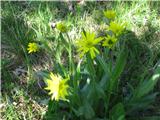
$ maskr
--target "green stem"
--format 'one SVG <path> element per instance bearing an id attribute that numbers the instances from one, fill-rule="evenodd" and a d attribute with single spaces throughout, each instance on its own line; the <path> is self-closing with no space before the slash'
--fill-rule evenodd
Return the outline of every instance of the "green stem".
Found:
<path id="1" fill-rule="evenodd" d="M 92 59 L 90 55 L 91 54 L 87 54 L 87 65 L 91 79 L 95 82 L 96 78 L 96 72 L 94 68 L 94 64 Z"/>
<path id="2" fill-rule="evenodd" d="M 69 45 L 69 52 L 68 50 L 69 56 L 69 67 L 70 75 L 73 75 L 73 71 L 74 73 L 73 69 L 73 65 L 72 52 L 72 43 L 70 38 L 67 32 L 66 35 L 68 39 L 68 41 L 67 41 Z"/>

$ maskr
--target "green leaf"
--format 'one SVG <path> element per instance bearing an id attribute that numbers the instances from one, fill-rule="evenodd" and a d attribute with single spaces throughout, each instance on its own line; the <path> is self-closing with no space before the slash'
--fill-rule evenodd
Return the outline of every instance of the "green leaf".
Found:
<path id="1" fill-rule="evenodd" d="M 121 103 L 116 104 L 114 107 L 113 107 L 109 113 L 109 117 L 110 119 L 108 120 L 125 120 L 125 114 L 124 105 Z"/>
<path id="2" fill-rule="evenodd" d="M 100 87 L 105 90 L 106 87 L 109 81 L 109 79 L 108 75 L 104 74 L 100 82 L 99 83 Z"/>
<path id="3" fill-rule="evenodd" d="M 78 110 L 74 108 L 72 108 L 73 111 L 77 117 L 84 115 L 83 114 L 83 108 L 81 106 Z"/>
<path id="4" fill-rule="evenodd" d="M 158 93 L 155 93 L 147 95 L 151 90 L 153 90 L 154 87 L 158 80 L 159 80 L 160 76 L 160 65 L 158 65 L 152 77 L 148 80 L 143 81 L 141 84 L 139 84 L 137 88 L 136 87 L 133 93 L 133 96 L 128 102 L 126 105 L 126 107 L 127 107 L 129 111 L 127 112 L 132 112 L 134 110 L 139 109 L 143 109 L 147 107 L 150 103 L 154 102 L 155 98 L 157 94 Z"/>
<path id="5" fill-rule="evenodd" d="M 56 56 L 55 54 L 56 58 L 56 61 L 58 61 L 58 63 L 61 63 L 61 54 L 62 56 L 64 46 L 63 45 L 59 43 L 56 48 L 56 54 L 55 52 Z"/>
<path id="6" fill-rule="evenodd" d="M 84 28 L 82 28 L 82 31 L 85 36 L 86 36 L 86 30 L 85 32 Z"/>
<path id="7" fill-rule="evenodd" d="M 104 90 L 100 87 L 100 85 L 96 83 L 91 83 L 89 87 L 88 86 L 88 91 L 85 91 L 89 94 L 88 95 L 84 97 L 87 98 L 88 101 L 90 101 L 90 104 L 94 104 L 101 98 L 105 98 L 105 94 Z"/>
<path id="8" fill-rule="evenodd" d="M 95 88 L 98 96 L 103 98 L 104 96 L 105 98 L 105 94 L 103 89 L 99 84 L 95 84 Z"/>
<path id="9" fill-rule="evenodd" d="M 64 66 L 62 65 L 64 64 L 58 63 L 56 65 L 55 63 L 55 68 L 56 72 L 60 73 L 62 76 L 67 77 L 68 77 L 68 72 Z"/>
<path id="10" fill-rule="evenodd" d="M 160 116 L 152 116 L 148 117 L 143 117 L 138 120 L 160 120 Z"/>
<path id="11" fill-rule="evenodd" d="M 80 109 L 76 110 L 77 109 L 73 108 L 72 109 L 75 113 L 77 117 L 83 116 L 84 117 L 86 118 L 84 119 L 92 119 L 95 115 L 95 113 L 93 109 L 90 104 L 86 101 L 85 101 L 83 105 L 78 108 Z"/>
<path id="12" fill-rule="evenodd" d="M 151 94 L 139 99 L 137 99 L 131 102 L 126 105 L 127 109 L 128 109 L 127 112 L 132 114 L 133 110 L 142 109 L 146 109 L 146 108 L 150 103 L 154 102 L 155 99 L 158 93 L 155 93 Z"/>
<path id="13" fill-rule="evenodd" d="M 96 79 L 96 72 L 94 67 L 94 63 L 92 62 L 94 62 L 91 57 L 90 54 L 87 54 L 87 69 L 89 72 L 89 76 L 90 74 L 91 79 L 95 81 Z"/>
<path id="14" fill-rule="evenodd" d="M 141 98 L 143 96 L 147 94 L 152 90 L 153 90 L 154 87 L 157 82 L 160 78 L 160 64 L 156 69 L 152 77 L 148 80 L 146 80 L 143 82 L 135 89 L 134 98 L 135 99 Z"/>
<path id="15" fill-rule="evenodd" d="M 46 40 L 43 36 L 41 32 L 42 31 L 39 31 L 32 27 L 32 28 L 35 32 L 37 37 L 37 40 L 41 42 L 43 44 L 44 48 L 45 48 L 49 51 L 52 51 L 50 47 L 48 46 L 48 42 Z"/>
<path id="16" fill-rule="evenodd" d="M 111 91 L 117 87 L 118 87 L 118 79 L 123 71 L 124 68 L 126 63 L 127 55 L 127 54 L 124 50 L 124 48 L 120 53 L 116 61 L 116 64 L 114 69 L 113 70 L 111 78 L 111 85 L 110 83 L 111 87 Z"/>
<path id="17" fill-rule="evenodd" d="M 97 59 L 100 65 L 105 72 L 105 74 L 110 75 L 109 67 L 107 63 L 105 61 L 101 56 L 97 56 Z"/>
<path id="18" fill-rule="evenodd" d="M 38 71 L 34 73 L 35 78 L 36 77 L 43 78 L 49 78 L 49 72 L 45 70 L 41 71 Z"/>
<path id="19" fill-rule="evenodd" d="M 60 39 L 61 37 L 62 42 L 64 45 L 64 46 L 69 53 L 69 45 L 68 40 L 67 42 L 62 33 L 59 34 L 59 35 Z"/>
<path id="20" fill-rule="evenodd" d="M 80 80 L 81 74 L 81 70 L 80 72 L 81 66 L 81 64 L 82 60 L 80 60 L 77 65 L 74 75 L 74 82 L 73 83 L 76 90 L 78 86 L 78 80 Z"/>
<path id="21" fill-rule="evenodd" d="M 92 119 L 95 115 L 94 111 L 90 104 L 87 102 L 85 102 L 85 105 L 83 107 L 83 112 L 86 119 Z"/>

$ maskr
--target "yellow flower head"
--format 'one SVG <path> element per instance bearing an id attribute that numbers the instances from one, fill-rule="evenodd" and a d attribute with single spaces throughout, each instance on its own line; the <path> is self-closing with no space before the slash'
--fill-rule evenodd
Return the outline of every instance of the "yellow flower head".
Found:
<path id="1" fill-rule="evenodd" d="M 50 96 L 51 94 L 51 100 L 55 99 L 56 100 L 58 101 L 59 99 L 66 100 L 66 96 L 68 96 L 68 92 L 69 86 L 67 83 L 67 80 L 69 79 L 62 79 L 61 76 L 57 75 L 56 75 L 51 72 L 50 75 L 50 79 L 46 79 L 47 85 L 48 85 L 45 89 L 50 91 L 49 94 Z"/>
<path id="2" fill-rule="evenodd" d="M 116 43 L 117 39 L 115 36 L 112 36 L 108 35 L 103 42 L 102 46 L 105 46 L 109 48 L 112 48 L 115 43 Z"/>
<path id="3" fill-rule="evenodd" d="M 39 49 L 38 44 L 34 43 L 29 43 L 28 46 L 27 51 L 28 49 L 28 53 L 37 52 Z"/>
<path id="4" fill-rule="evenodd" d="M 56 24 L 56 28 L 60 31 L 63 32 L 67 32 L 68 30 L 67 25 L 63 22 L 59 22 Z"/>
<path id="5" fill-rule="evenodd" d="M 100 38 L 95 38 L 95 33 L 86 32 L 86 33 L 85 35 L 82 31 L 82 38 L 81 39 L 77 41 L 78 51 L 79 53 L 80 51 L 80 57 L 82 57 L 87 53 L 89 52 L 91 56 L 92 59 L 96 57 L 96 54 L 99 54 L 99 52 L 96 47 L 96 45 L 104 38 L 98 37 Z"/>
<path id="6" fill-rule="evenodd" d="M 108 11 L 104 11 L 104 16 L 108 18 L 109 19 L 113 19 L 117 16 L 116 15 L 115 11 L 111 10 L 106 10 Z"/>
<path id="7" fill-rule="evenodd" d="M 116 36 L 120 36 L 118 35 L 122 34 L 122 32 L 123 32 L 125 28 L 125 24 L 121 24 L 111 21 L 110 25 L 108 29 L 112 31 Z"/>

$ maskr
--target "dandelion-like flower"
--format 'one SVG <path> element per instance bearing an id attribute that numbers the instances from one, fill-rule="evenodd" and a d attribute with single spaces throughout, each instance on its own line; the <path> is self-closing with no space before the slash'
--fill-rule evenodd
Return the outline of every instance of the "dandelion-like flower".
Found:
<path id="1" fill-rule="evenodd" d="M 113 19 L 117 16 L 116 15 L 115 11 L 111 10 L 106 10 L 108 11 L 104 11 L 104 16 L 108 18 L 109 19 Z"/>
<path id="2" fill-rule="evenodd" d="M 46 79 L 47 85 L 48 86 L 44 89 L 51 91 L 49 93 L 50 96 L 51 94 L 51 100 L 55 99 L 55 100 L 59 101 L 57 100 L 63 99 L 61 100 L 66 100 L 66 96 L 68 96 L 68 92 L 69 86 L 67 83 L 67 80 L 69 79 L 61 79 L 63 78 L 59 75 L 53 74 L 51 71 L 50 75 L 50 79 Z"/>
<path id="3" fill-rule="evenodd" d="M 105 46 L 109 48 L 112 48 L 117 41 L 117 38 L 114 36 L 107 35 L 109 36 L 105 37 L 105 41 L 104 39 L 102 46 Z"/>
<path id="4" fill-rule="evenodd" d="M 67 32 L 68 30 L 68 29 L 67 25 L 63 22 L 59 22 L 56 24 L 56 28 L 60 31 L 63 32 Z"/>
<path id="5" fill-rule="evenodd" d="M 28 49 L 28 53 L 36 52 L 40 49 L 39 48 L 37 43 L 29 43 L 28 46 L 27 51 Z"/>
<path id="6" fill-rule="evenodd" d="M 95 38 L 95 33 L 86 32 L 86 33 L 85 35 L 82 31 L 82 39 L 81 39 L 77 41 L 78 51 L 80 53 L 80 57 L 82 57 L 87 53 L 89 52 L 91 56 L 92 59 L 96 57 L 96 54 L 99 54 L 99 52 L 97 48 L 96 49 L 96 45 L 98 45 L 103 38 L 99 37 L 100 38 Z"/>
<path id="7" fill-rule="evenodd" d="M 125 28 L 125 24 L 121 24 L 111 21 L 111 22 L 108 29 L 112 31 L 116 36 L 120 36 L 118 35 L 122 34 L 122 32 L 123 32 Z"/>

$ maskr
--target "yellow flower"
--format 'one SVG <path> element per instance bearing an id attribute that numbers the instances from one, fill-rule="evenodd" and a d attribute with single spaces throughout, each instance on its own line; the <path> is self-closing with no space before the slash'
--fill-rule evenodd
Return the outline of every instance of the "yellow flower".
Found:
<path id="1" fill-rule="evenodd" d="M 113 19 L 117 16 L 116 15 L 115 11 L 111 10 L 106 10 L 108 11 L 104 11 L 105 18 L 106 17 L 109 19 Z"/>
<path id="2" fill-rule="evenodd" d="M 63 32 L 67 32 L 68 30 L 67 25 L 63 22 L 59 22 L 56 24 L 56 28 L 60 31 Z"/>
<path id="3" fill-rule="evenodd" d="M 112 31 L 116 36 L 120 36 L 118 35 L 122 34 L 122 32 L 123 32 L 125 28 L 125 24 L 121 24 L 111 21 L 110 25 L 108 29 Z"/>
<path id="4" fill-rule="evenodd" d="M 105 40 L 103 42 L 102 46 L 107 46 L 108 48 L 112 48 L 115 43 L 116 43 L 117 39 L 115 36 L 110 36 L 109 34 L 106 38 L 105 36 Z"/>
<path id="5" fill-rule="evenodd" d="M 50 96 L 51 94 L 51 100 L 55 99 L 56 100 L 58 101 L 59 99 L 66 100 L 66 96 L 68 96 L 68 92 L 69 86 L 67 83 L 67 80 L 69 79 L 62 79 L 61 76 L 57 75 L 56 75 L 51 72 L 50 75 L 50 79 L 46 79 L 47 85 L 48 85 L 45 89 L 50 91 L 49 94 Z"/>
<path id="6" fill-rule="evenodd" d="M 99 54 L 99 52 L 96 47 L 97 44 L 98 46 L 98 43 L 104 38 L 98 37 L 100 38 L 95 38 L 95 34 L 94 33 L 86 32 L 86 36 L 83 32 L 82 35 L 82 39 L 81 39 L 77 41 L 78 51 L 80 53 L 80 57 L 82 57 L 87 53 L 89 52 L 91 56 L 92 59 L 96 57 L 96 54 Z"/>
<path id="7" fill-rule="evenodd" d="M 28 46 L 27 51 L 28 49 L 28 53 L 37 52 L 39 49 L 38 44 L 34 43 L 29 43 Z"/>

